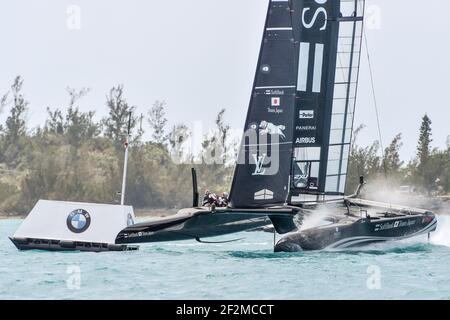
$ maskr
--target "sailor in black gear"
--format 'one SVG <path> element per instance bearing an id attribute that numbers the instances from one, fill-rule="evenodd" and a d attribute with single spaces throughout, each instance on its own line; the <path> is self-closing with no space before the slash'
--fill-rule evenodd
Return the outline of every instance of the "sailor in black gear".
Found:
<path id="1" fill-rule="evenodd" d="M 220 198 L 219 196 L 218 202 L 219 202 L 218 206 L 221 207 L 227 207 L 229 202 L 229 197 L 228 193 L 224 192 L 223 192 L 221 196 Z"/>
<path id="2" fill-rule="evenodd" d="M 208 207 L 214 204 L 218 205 L 217 204 L 218 199 L 216 195 L 212 193 L 208 190 L 205 190 L 205 195 L 204 193 L 203 201 L 202 205 Z"/>
<path id="3" fill-rule="evenodd" d="M 209 190 L 205 190 L 205 191 L 202 203 L 203 206 L 207 206 L 210 200 L 210 192 Z"/>

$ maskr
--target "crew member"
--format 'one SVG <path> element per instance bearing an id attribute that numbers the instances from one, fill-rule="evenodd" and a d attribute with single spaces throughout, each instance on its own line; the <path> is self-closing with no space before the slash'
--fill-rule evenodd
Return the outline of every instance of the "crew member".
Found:
<path id="1" fill-rule="evenodd" d="M 228 193 L 224 192 L 223 192 L 221 196 L 218 200 L 220 200 L 217 202 L 219 202 L 218 206 L 221 207 L 227 207 L 229 202 L 229 197 Z"/>
<path id="2" fill-rule="evenodd" d="M 202 205 L 205 206 L 210 206 L 214 204 L 216 204 L 217 200 L 217 196 L 209 191 L 210 190 L 205 190 L 205 195 L 204 193 L 203 201 Z"/>

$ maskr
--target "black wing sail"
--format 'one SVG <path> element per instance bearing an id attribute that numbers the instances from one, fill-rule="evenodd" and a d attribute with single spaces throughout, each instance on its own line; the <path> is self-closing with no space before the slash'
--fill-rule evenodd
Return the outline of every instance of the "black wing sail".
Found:
<path id="1" fill-rule="evenodd" d="M 291 196 L 301 196 L 300 200 L 316 200 L 318 195 L 344 196 L 358 80 L 363 25 L 364 0 L 270 0 L 269 6 L 250 106 L 247 115 L 244 136 L 241 143 L 230 196 L 232 207 L 252 208 L 285 203 Z"/>
<path id="2" fill-rule="evenodd" d="M 296 119 L 294 139 L 294 150 L 292 195 L 301 195 L 299 201 L 317 199 L 317 195 L 332 196 L 344 196 L 355 106 L 363 28 L 364 0 L 320 1 L 325 3 L 319 4 L 317 0 L 303 0 L 301 38 L 299 56 L 296 107 Z"/>
<path id="3" fill-rule="evenodd" d="M 241 143 L 230 196 L 232 206 L 236 208 L 252 208 L 284 203 L 289 192 L 290 179 L 293 144 L 293 134 L 297 72 L 296 68 L 298 45 L 294 35 L 293 21 L 298 20 L 295 13 L 292 9 L 292 1 L 270 0 L 269 6 L 252 95 L 245 125 L 245 132 Z"/>

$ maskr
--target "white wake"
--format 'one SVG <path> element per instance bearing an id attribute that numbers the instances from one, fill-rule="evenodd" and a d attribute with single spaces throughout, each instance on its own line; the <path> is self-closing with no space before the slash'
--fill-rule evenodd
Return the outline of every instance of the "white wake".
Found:
<path id="1" fill-rule="evenodd" d="M 438 216 L 438 226 L 436 232 L 432 233 L 430 242 L 433 244 L 438 245 L 446 246 L 450 247 L 450 215 L 440 215 L 442 216 Z"/>

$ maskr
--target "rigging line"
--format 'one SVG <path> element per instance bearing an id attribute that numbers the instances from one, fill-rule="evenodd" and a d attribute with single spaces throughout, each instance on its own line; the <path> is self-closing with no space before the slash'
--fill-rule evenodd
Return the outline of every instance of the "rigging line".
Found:
<path id="1" fill-rule="evenodd" d="M 294 41 L 294 46 L 296 42 L 296 36 L 294 28 L 294 12 L 292 0 L 289 0 L 288 4 L 289 10 L 289 15 L 292 29 L 291 34 L 292 32 L 292 37 Z"/>
<path id="2" fill-rule="evenodd" d="M 378 133 L 380 142 L 382 160 L 384 172 L 385 179 L 387 182 L 387 171 L 385 159 L 385 155 L 383 142 L 381 130 L 379 112 L 376 94 L 375 89 L 373 74 L 371 63 L 370 55 L 367 37 L 365 25 L 363 29 L 366 50 L 369 69 L 371 83 L 371 87 L 377 122 Z"/>

